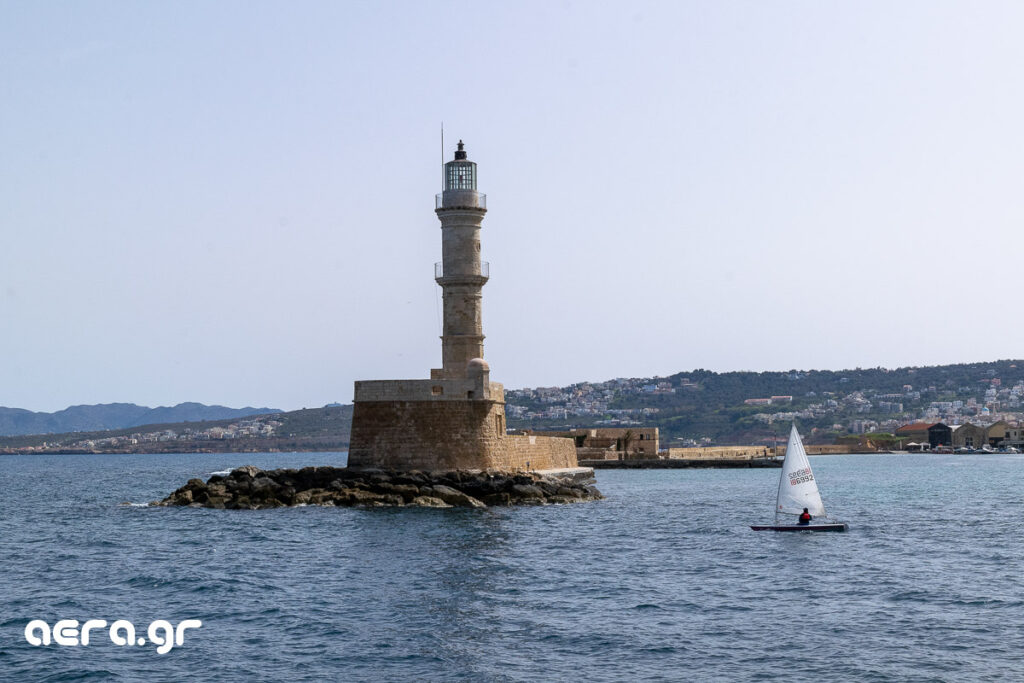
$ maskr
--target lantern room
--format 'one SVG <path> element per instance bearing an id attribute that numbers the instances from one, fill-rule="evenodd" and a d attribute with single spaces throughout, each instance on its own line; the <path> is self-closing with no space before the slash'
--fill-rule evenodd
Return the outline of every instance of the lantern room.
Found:
<path id="1" fill-rule="evenodd" d="M 476 163 L 469 161 L 461 139 L 453 161 L 445 163 L 445 183 L 444 190 L 477 190 L 477 174 Z"/>

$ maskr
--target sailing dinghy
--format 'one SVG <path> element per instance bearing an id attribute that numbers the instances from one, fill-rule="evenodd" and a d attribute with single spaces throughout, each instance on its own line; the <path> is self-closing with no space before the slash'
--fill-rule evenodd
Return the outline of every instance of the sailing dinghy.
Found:
<path id="1" fill-rule="evenodd" d="M 826 517 L 825 509 L 804 448 L 798 432 L 794 423 L 791 431 L 781 472 L 776 505 L 776 522 L 779 514 L 800 515 L 806 507 L 813 518 Z M 812 523 L 806 524 L 751 525 L 751 530 L 794 531 L 829 531 L 840 532 L 847 531 L 848 527 L 845 522 Z"/>

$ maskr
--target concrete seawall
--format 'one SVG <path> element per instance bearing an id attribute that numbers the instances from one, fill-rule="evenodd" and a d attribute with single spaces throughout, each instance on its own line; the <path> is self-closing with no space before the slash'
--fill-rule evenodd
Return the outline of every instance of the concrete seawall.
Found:
<path id="1" fill-rule="evenodd" d="M 685 468 L 763 468 L 780 467 L 786 451 L 786 447 L 771 448 L 748 446 L 734 446 L 736 447 L 669 448 L 666 458 L 664 451 L 661 458 L 614 460 L 579 458 L 579 465 L 599 469 L 662 469 Z M 859 452 L 855 447 L 844 445 L 813 445 L 804 447 L 809 455 L 849 454 Z"/>
<path id="2" fill-rule="evenodd" d="M 590 467 L 596 469 L 663 469 L 686 468 L 777 468 L 782 466 L 782 459 L 762 458 L 710 458 L 688 459 L 676 458 L 674 459 L 641 459 L 619 460 L 583 460 L 578 463 L 582 467 Z"/>
<path id="3" fill-rule="evenodd" d="M 667 454 L 669 459 L 684 459 L 688 460 L 705 459 L 741 459 L 783 457 L 786 451 L 786 446 L 782 445 L 775 448 L 752 446 L 734 446 L 691 448 L 669 448 Z M 810 455 L 839 454 L 848 454 L 857 452 L 857 447 L 849 445 L 805 445 L 805 451 Z"/>

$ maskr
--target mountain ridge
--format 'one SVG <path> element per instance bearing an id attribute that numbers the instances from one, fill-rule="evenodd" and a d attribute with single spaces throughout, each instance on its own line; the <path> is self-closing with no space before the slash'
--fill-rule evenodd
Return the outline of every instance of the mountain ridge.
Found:
<path id="1" fill-rule="evenodd" d="M 150 424 L 195 422 L 239 418 L 251 415 L 281 413 L 280 409 L 260 407 L 231 408 L 219 405 L 207 405 L 195 402 L 185 402 L 172 406 L 159 406 L 155 408 L 129 403 L 88 404 L 74 405 L 52 413 L 32 411 L 18 408 L 0 407 L 0 436 L 13 436 L 125 429 Z"/>
<path id="2" fill-rule="evenodd" d="M 1024 359 L 929 366 L 859 368 L 840 370 L 736 371 L 721 373 L 700 369 L 647 378 L 620 378 L 598 382 L 582 382 L 562 387 L 506 389 L 506 411 L 509 428 L 538 430 L 640 425 L 660 428 L 662 445 L 740 445 L 772 443 L 797 419 L 809 443 L 832 443 L 837 438 L 876 431 L 890 432 L 903 424 L 923 419 L 950 424 L 1006 422 L 1024 422 Z M 28 421 L 53 419 L 54 414 L 36 413 L 20 409 L 0 408 L 0 436 L 7 436 L 6 445 L 13 448 L 57 441 L 69 448 L 79 441 L 107 438 L 100 431 L 150 426 L 192 433 L 177 426 L 203 421 L 210 422 L 260 415 L 274 415 L 273 439 L 203 440 L 200 447 L 243 448 L 269 448 L 305 450 L 344 448 L 349 438 L 352 404 L 287 412 L 263 408 L 232 409 L 186 402 L 173 407 L 147 408 L 128 403 L 70 407 L 61 412 L 78 416 L 75 428 L 38 430 L 22 425 L 19 432 L 6 431 L 12 415 Z M 115 408 L 123 414 L 124 426 L 88 428 L 105 412 Z M 159 441 L 169 449 L 180 442 Z M 37 439 L 20 438 L 30 434 L 42 435 Z M 137 448 L 152 448 L 148 441 Z M 57 433 L 62 439 L 44 438 Z"/>

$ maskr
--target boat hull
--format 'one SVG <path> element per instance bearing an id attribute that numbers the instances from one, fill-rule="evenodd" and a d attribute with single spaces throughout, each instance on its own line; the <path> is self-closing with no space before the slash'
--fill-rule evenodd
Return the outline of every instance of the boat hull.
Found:
<path id="1" fill-rule="evenodd" d="M 848 530 L 848 525 L 845 523 L 841 523 L 797 525 L 751 525 L 751 529 L 757 531 L 762 531 L 766 530 L 773 531 L 800 531 L 823 532 L 844 532 Z"/>

